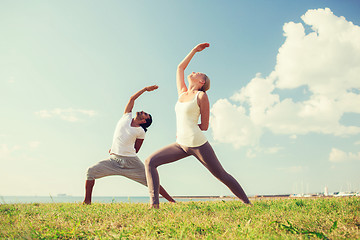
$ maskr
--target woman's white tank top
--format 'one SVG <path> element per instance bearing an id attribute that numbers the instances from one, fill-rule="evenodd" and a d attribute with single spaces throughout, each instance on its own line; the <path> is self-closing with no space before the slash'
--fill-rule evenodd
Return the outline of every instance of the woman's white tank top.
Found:
<path id="1" fill-rule="evenodd" d="M 177 123 L 177 138 L 176 142 L 181 145 L 188 147 L 197 147 L 202 145 L 208 141 L 205 136 L 201 130 L 198 125 L 198 121 L 200 114 L 200 108 L 197 103 L 197 99 L 199 92 L 197 92 L 193 100 L 185 102 L 181 102 L 178 100 L 175 106 L 176 117 Z M 180 98 L 181 94 L 179 97 Z"/>

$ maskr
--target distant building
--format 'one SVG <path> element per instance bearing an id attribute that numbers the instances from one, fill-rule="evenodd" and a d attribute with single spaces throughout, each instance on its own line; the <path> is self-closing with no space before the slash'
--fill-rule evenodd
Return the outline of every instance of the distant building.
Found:
<path id="1" fill-rule="evenodd" d="M 328 188 L 329 187 L 325 186 L 324 191 L 324 196 L 328 196 L 329 195 L 328 192 Z"/>

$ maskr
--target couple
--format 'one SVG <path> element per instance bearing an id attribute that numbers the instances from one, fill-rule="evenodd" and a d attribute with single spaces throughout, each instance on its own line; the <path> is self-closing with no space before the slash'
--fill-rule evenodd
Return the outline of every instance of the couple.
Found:
<path id="1" fill-rule="evenodd" d="M 209 117 L 210 113 L 209 102 L 206 92 L 210 87 L 210 80 L 205 74 L 192 72 L 187 78 L 190 86 L 186 86 L 184 78 L 184 71 L 195 54 L 210 46 L 208 43 L 202 43 L 193 48 L 190 52 L 178 66 L 177 71 L 176 78 L 178 94 L 178 100 L 175 107 L 177 126 L 177 138 L 176 142 L 159 150 L 148 157 L 145 162 L 145 166 L 139 159 L 136 154 L 139 150 L 143 142 L 147 129 L 151 124 L 152 120 L 151 115 L 144 112 L 137 112 L 135 117 L 132 119 L 132 110 L 136 99 L 146 91 L 152 91 L 158 89 L 157 85 L 146 87 L 134 94 L 130 99 L 125 109 L 124 114 L 116 126 L 109 158 L 96 164 L 88 169 L 85 187 L 86 192 L 84 202 L 86 204 L 91 204 L 91 200 L 92 190 L 96 179 L 107 176 L 116 175 L 124 176 L 140 183 L 148 187 L 150 195 L 150 204 L 152 208 L 159 208 L 159 193 L 170 202 L 176 202 L 162 187 L 159 182 L 159 176 L 157 171 L 157 167 L 163 164 L 174 162 L 180 159 L 193 155 L 218 179 L 222 182 L 240 199 L 247 204 L 251 204 L 242 188 L 236 180 L 224 170 L 216 156 L 211 146 L 202 132 L 207 130 L 209 125 Z M 199 115 L 202 123 L 198 124 Z"/>

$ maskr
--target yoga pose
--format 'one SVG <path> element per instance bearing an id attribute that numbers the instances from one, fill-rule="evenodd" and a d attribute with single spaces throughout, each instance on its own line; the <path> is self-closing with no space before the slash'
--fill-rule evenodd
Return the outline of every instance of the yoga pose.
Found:
<path id="1" fill-rule="evenodd" d="M 175 107 L 177 126 L 177 135 L 176 142 L 157 151 L 147 158 L 145 162 L 145 166 L 148 186 L 150 195 L 150 205 L 154 208 L 159 208 L 159 192 L 160 188 L 159 177 L 157 167 L 163 164 L 170 163 L 189 156 L 194 156 L 218 179 L 222 182 L 239 198 L 246 204 L 250 204 L 249 200 L 239 183 L 229 174 L 224 170 L 216 156 L 211 146 L 202 132 L 207 130 L 209 125 L 209 101 L 206 92 L 210 87 L 210 80 L 204 73 L 194 72 L 187 76 L 189 87 L 187 87 L 184 80 L 184 71 L 195 54 L 210 46 L 208 43 L 202 43 L 193 48 L 183 61 L 178 65 L 176 78 L 178 94 L 178 100 Z M 200 115 L 201 123 L 197 124 Z"/>
<path id="2" fill-rule="evenodd" d="M 86 204 L 91 204 L 92 192 L 95 181 L 95 179 L 113 175 L 121 175 L 147 186 L 144 164 L 139 159 L 136 154 L 139 150 L 145 137 L 145 133 L 152 122 L 151 115 L 142 111 L 136 113 L 136 117 L 132 118 L 132 110 L 136 99 L 146 91 L 152 91 L 158 88 L 158 86 L 155 85 L 146 87 L 134 94 L 130 99 L 125 109 L 124 114 L 118 122 L 115 130 L 111 149 L 109 150 L 110 156 L 108 159 L 99 162 L 87 170 L 87 179 L 85 185 L 86 194 L 83 203 Z M 170 202 L 175 202 L 161 186 L 160 187 L 160 194 Z"/>

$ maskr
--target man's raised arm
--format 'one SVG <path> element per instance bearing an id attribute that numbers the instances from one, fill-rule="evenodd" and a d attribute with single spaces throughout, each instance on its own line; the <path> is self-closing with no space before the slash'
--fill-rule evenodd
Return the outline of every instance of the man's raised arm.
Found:
<path id="1" fill-rule="evenodd" d="M 145 87 L 137 92 L 133 95 L 130 98 L 128 103 L 125 108 L 124 113 L 127 113 L 131 112 L 134 106 L 135 100 L 146 91 L 153 91 L 159 88 L 158 87 L 157 85 L 153 85 L 151 86 Z"/>

